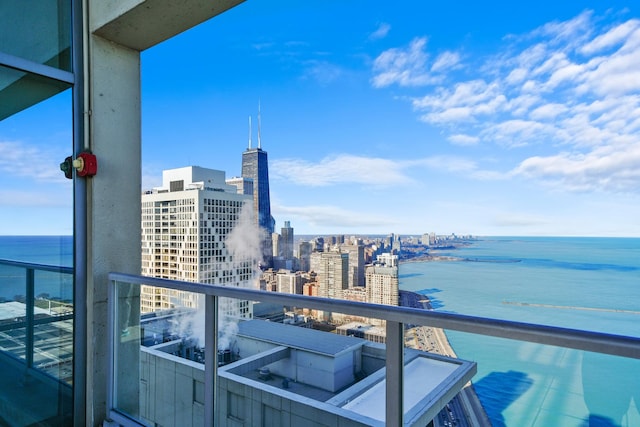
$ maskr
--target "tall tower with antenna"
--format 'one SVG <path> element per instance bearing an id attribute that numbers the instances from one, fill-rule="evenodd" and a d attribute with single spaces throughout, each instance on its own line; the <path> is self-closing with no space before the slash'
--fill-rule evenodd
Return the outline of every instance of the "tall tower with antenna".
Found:
<path id="1" fill-rule="evenodd" d="M 258 108 L 258 137 L 257 148 L 252 148 L 252 143 L 251 136 L 252 132 L 251 125 L 251 117 L 249 117 L 249 140 L 247 150 L 242 153 L 242 178 L 253 178 L 253 187 L 254 217 L 262 235 L 261 238 L 261 246 L 263 257 L 262 262 L 262 266 L 266 268 L 271 267 L 273 258 L 272 251 L 272 236 L 275 226 L 275 221 L 271 214 L 268 167 L 268 159 L 267 152 L 262 150 L 261 143 L 261 121 L 260 102 Z"/>

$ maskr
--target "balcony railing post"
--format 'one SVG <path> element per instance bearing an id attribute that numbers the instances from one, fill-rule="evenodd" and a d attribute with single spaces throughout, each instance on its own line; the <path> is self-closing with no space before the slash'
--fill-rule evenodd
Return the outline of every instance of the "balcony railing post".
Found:
<path id="1" fill-rule="evenodd" d="M 387 320 L 386 325 L 386 405 L 385 426 L 403 426 L 403 379 L 404 357 L 403 323 Z"/>
<path id="2" fill-rule="evenodd" d="M 26 365 L 28 369 L 33 367 L 34 337 L 34 298 L 35 273 L 33 268 L 26 268 L 26 288 L 25 321 L 26 325 L 25 332 L 25 357 Z"/>
<path id="3" fill-rule="evenodd" d="M 218 345 L 218 297 L 211 295 L 205 295 L 205 382 L 204 386 L 205 396 L 205 426 L 213 426 L 217 424 L 215 418 L 218 412 L 216 408 L 218 400 L 216 394 L 217 389 Z"/>

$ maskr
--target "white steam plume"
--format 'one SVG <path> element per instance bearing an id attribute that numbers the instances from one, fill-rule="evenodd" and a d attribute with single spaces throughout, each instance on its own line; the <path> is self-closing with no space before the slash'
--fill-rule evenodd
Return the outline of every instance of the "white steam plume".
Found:
<path id="1" fill-rule="evenodd" d="M 238 216 L 236 223 L 224 242 L 223 253 L 225 257 L 223 268 L 235 278 L 235 282 L 223 283 L 223 285 L 258 289 L 259 285 L 261 252 L 260 246 L 262 233 L 259 227 L 254 223 L 252 204 L 244 204 Z M 237 322 L 239 318 L 229 316 L 229 312 L 239 314 L 239 308 L 241 301 L 228 298 L 220 298 L 218 304 L 218 349 L 229 349 L 238 330 Z M 179 336 L 191 338 L 197 346 L 204 346 L 205 334 L 205 327 L 204 298 L 199 296 L 196 312 L 181 318 L 172 331 Z M 228 277 L 221 274 L 218 277 Z"/>

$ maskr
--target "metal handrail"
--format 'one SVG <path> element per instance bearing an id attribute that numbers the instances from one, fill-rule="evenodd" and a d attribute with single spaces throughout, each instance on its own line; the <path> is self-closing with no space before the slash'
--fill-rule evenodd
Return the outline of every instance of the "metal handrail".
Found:
<path id="1" fill-rule="evenodd" d="M 250 289 L 179 281 L 119 273 L 110 273 L 108 280 L 162 287 L 214 296 L 273 303 L 382 319 L 403 324 L 414 324 L 483 335 L 589 351 L 631 358 L 640 359 L 640 337 L 634 337 L 544 325 L 434 311 L 400 306 L 391 306 L 310 296 L 287 294 Z"/>
<path id="2" fill-rule="evenodd" d="M 53 272 L 67 274 L 73 274 L 74 272 L 73 267 L 61 266 L 44 264 L 27 262 L 14 260 L 4 259 L 0 259 L 0 265 L 12 266 L 17 267 L 34 270 L 43 271 Z"/>

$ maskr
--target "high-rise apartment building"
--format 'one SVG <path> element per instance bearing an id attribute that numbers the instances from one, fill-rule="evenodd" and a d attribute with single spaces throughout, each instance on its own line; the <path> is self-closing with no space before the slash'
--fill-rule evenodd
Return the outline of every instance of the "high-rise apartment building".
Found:
<path id="1" fill-rule="evenodd" d="M 399 285 L 397 259 L 397 255 L 383 254 L 377 257 L 377 263 L 366 267 L 366 285 L 368 302 L 373 303 L 398 306 Z"/>
<path id="2" fill-rule="evenodd" d="M 303 286 L 306 281 L 303 276 L 300 272 L 292 272 L 283 270 L 276 274 L 276 290 L 281 293 L 298 294 L 303 295 Z"/>
<path id="3" fill-rule="evenodd" d="M 280 234 L 274 232 L 271 236 L 272 246 L 272 255 L 274 258 L 279 257 L 281 257 L 282 249 L 282 239 Z"/>
<path id="4" fill-rule="evenodd" d="M 365 284 L 365 270 L 364 249 L 364 245 L 360 244 L 346 245 L 342 244 L 340 247 L 342 251 L 346 251 L 349 255 L 349 287 L 364 286 Z"/>
<path id="5" fill-rule="evenodd" d="M 247 233 L 256 232 L 252 220 L 251 197 L 238 193 L 236 187 L 226 184 L 224 171 L 191 166 L 163 171 L 163 186 L 142 194 L 142 275 L 209 284 L 249 287 L 253 285 L 255 258 L 260 254 L 251 252 L 245 247 L 237 248 L 227 240 L 237 227 L 247 227 Z M 141 312 L 149 312 L 178 307 L 196 308 L 198 303 L 195 295 L 188 292 L 171 291 L 143 285 L 141 291 Z M 231 305 L 226 305 L 226 314 L 243 317 L 251 317 L 251 307 L 248 301 L 238 301 Z M 243 212 L 245 205 L 250 210 Z"/>
<path id="6" fill-rule="evenodd" d="M 312 251 L 314 245 L 308 241 L 301 241 L 298 246 L 298 253 L 299 267 L 301 271 L 311 271 L 310 264 L 310 258 Z"/>
<path id="7" fill-rule="evenodd" d="M 271 214 L 268 167 L 268 159 L 267 152 L 262 150 L 261 146 L 260 125 L 260 117 L 258 114 L 258 144 L 257 148 L 252 148 L 251 143 L 251 136 L 249 139 L 249 145 L 247 149 L 242 155 L 242 172 L 241 174 L 243 178 L 251 178 L 253 182 L 254 219 L 261 231 L 262 251 L 263 257 L 262 262 L 265 267 L 272 267 L 272 236 L 275 226 L 275 221 Z"/>
<path id="8" fill-rule="evenodd" d="M 323 297 L 339 299 L 343 299 L 343 290 L 348 288 L 349 281 L 348 276 L 349 257 L 348 253 L 335 252 L 315 252 L 311 254 L 311 269 L 317 273 L 317 281 L 319 288 L 319 296 Z"/>
<path id="9" fill-rule="evenodd" d="M 252 197 L 254 192 L 253 187 L 254 187 L 253 183 L 253 179 L 244 177 L 233 177 L 226 180 L 226 184 L 232 185 L 236 187 L 239 194 L 251 195 Z"/>

